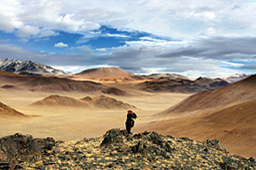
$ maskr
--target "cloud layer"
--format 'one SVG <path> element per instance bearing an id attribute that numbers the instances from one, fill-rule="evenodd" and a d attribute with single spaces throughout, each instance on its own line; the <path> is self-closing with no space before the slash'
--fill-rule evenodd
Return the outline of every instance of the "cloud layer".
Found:
<path id="1" fill-rule="evenodd" d="M 38 1 L 11 0 L 0 2 L 0 46 L 1 58 L 10 58 L 24 60 L 33 60 L 41 63 L 75 70 L 97 66 L 116 66 L 133 73 L 175 72 L 187 75 L 200 76 L 211 76 L 241 72 L 242 73 L 254 73 L 256 52 L 255 48 L 256 42 L 255 32 L 256 28 L 256 2 L 248 0 L 233 0 L 229 1 L 219 0 L 192 1 L 188 0 L 177 1 L 163 0 L 122 0 L 118 1 L 112 0 L 105 1 L 101 0 L 78 0 L 74 1 L 62 0 L 42 0 Z"/>
<path id="2" fill-rule="evenodd" d="M 41 35 L 45 28 L 52 30 L 57 29 L 75 32 L 82 32 L 97 29 L 102 25 L 109 25 L 116 28 L 138 30 L 154 34 L 175 37 L 190 36 L 192 37 L 200 35 L 221 35 L 223 34 L 238 35 L 242 32 L 244 34 L 250 35 L 254 32 L 256 25 L 255 21 L 256 17 L 255 2 L 251 1 L 238 1 L 234 0 L 228 1 L 206 0 L 202 2 L 198 0 L 192 1 L 189 0 L 177 1 L 162 0 L 138 1 L 129 0 L 116 2 L 115 0 L 104 1 L 100 0 L 88 1 L 90 0 L 77 0 L 76 2 L 65 0 L 57 0 L 53 1 L 49 0 L 37 1 L 12 0 L 8 1 L 0 1 L 0 29 L 9 32 L 17 29 L 19 36 L 30 36 Z"/>
<path id="3" fill-rule="evenodd" d="M 201 39 L 196 41 L 183 43 L 172 41 L 167 41 L 155 42 L 147 41 L 127 42 L 127 46 L 115 47 L 103 50 L 103 51 L 108 50 L 109 52 L 104 53 L 93 50 L 86 46 L 81 46 L 77 47 L 77 53 L 54 54 L 45 52 L 36 52 L 28 50 L 12 45 L 0 44 L 0 50 L 3 56 L 10 58 L 17 55 L 17 59 L 24 60 L 33 60 L 38 62 L 56 66 L 60 68 L 72 70 L 79 72 L 86 68 L 101 66 L 117 66 L 131 73 L 146 74 L 158 72 L 174 72 L 192 77 L 207 76 L 216 76 L 232 74 L 242 72 L 242 69 L 255 70 L 256 49 L 250 47 L 256 46 L 256 38 L 232 38 L 216 37 L 211 39 Z M 68 45 L 59 43 L 55 46 L 65 47 Z M 29 59 L 28 56 L 34 56 Z"/>

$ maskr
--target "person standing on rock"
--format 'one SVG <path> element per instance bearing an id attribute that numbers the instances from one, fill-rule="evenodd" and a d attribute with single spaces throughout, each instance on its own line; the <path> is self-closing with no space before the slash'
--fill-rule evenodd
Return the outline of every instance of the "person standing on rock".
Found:
<path id="1" fill-rule="evenodd" d="M 131 129 L 134 125 L 134 120 L 132 120 L 137 118 L 137 116 L 133 111 L 129 110 L 128 109 L 127 118 L 125 123 L 126 125 L 126 129 L 128 133 L 131 133 Z"/>

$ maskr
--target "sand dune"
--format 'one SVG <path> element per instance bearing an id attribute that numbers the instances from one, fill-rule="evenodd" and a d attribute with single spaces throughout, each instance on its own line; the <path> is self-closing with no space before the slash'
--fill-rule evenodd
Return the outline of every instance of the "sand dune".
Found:
<path id="1" fill-rule="evenodd" d="M 14 109 L 10 107 L 9 107 L 6 105 L 0 102 L 0 117 L 8 117 L 6 116 L 11 117 L 17 117 L 15 116 L 21 117 L 25 117 L 25 115 L 18 111 L 17 111 Z"/>

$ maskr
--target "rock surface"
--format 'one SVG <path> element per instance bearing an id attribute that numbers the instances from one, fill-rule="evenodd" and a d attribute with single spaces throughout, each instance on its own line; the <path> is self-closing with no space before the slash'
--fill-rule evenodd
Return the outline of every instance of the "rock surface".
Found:
<path id="1" fill-rule="evenodd" d="M 22 135 L 17 133 L 17 134 L 1 138 L 0 139 L 0 169 L 12 169 L 16 168 L 16 170 L 18 166 L 22 167 L 17 163 L 22 162 L 29 160 L 31 155 L 35 157 L 39 156 L 40 155 L 48 150 L 52 150 L 53 146 L 55 145 L 55 141 L 54 139 L 49 137 L 45 139 L 39 138 L 34 138 L 30 135 Z"/>
<path id="2" fill-rule="evenodd" d="M 15 143 L 11 152 L 7 155 L 5 155 L 6 151 L 1 146 L 1 155 L 7 156 L 3 159 L 10 161 L 0 163 L 0 169 L 3 167 L 11 166 L 11 159 L 17 161 L 16 168 L 31 169 L 89 169 L 115 169 L 124 170 L 128 169 L 132 170 L 167 169 L 237 169 L 256 169 L 256 164 L 253 158 L 248 159 L 238 156 L 229 154 L 217 139 L 209 140 L 204 142 L 194 141 L 188 138 L 177 138 L 170 136 L 164 136 L 155 132 L 147 132 L 136 134 L 127 134 L 126 130 L 114 129 L 110 129 L 104 136 L 96 138 L 85 139 L 75 142 L 54 142 L 55 145 L 40 145 L 36 152 L 31 152 L 32 144 L 35 139 L 30 136 L 11 136 L 0 139 L 2 145 L 7 142 L 7 138 Z M 21 146 L 31 151 L 25 154 Z M 18 144 L 21 140 L 25 145 Z M 25 155 L 23 157 L 19 155 Z"/>

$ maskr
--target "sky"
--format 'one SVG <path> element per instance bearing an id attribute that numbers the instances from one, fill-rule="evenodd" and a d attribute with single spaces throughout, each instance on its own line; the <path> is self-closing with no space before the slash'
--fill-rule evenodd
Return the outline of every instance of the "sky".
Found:
<path id="1" fill-rule="evenodd" d="M 237 74 L 255 74 L 256 68 L 256 0 L 137 0 L 77 0 L 73 1 L 67 0 L 0 0 L 0 58 L 6 58 L 24 61 L 30 60 L 69 72 L 76 73 L 92 68 L 114 66 L 134 74 L 175 73 L 191 77 L 216 77 Z"/>

